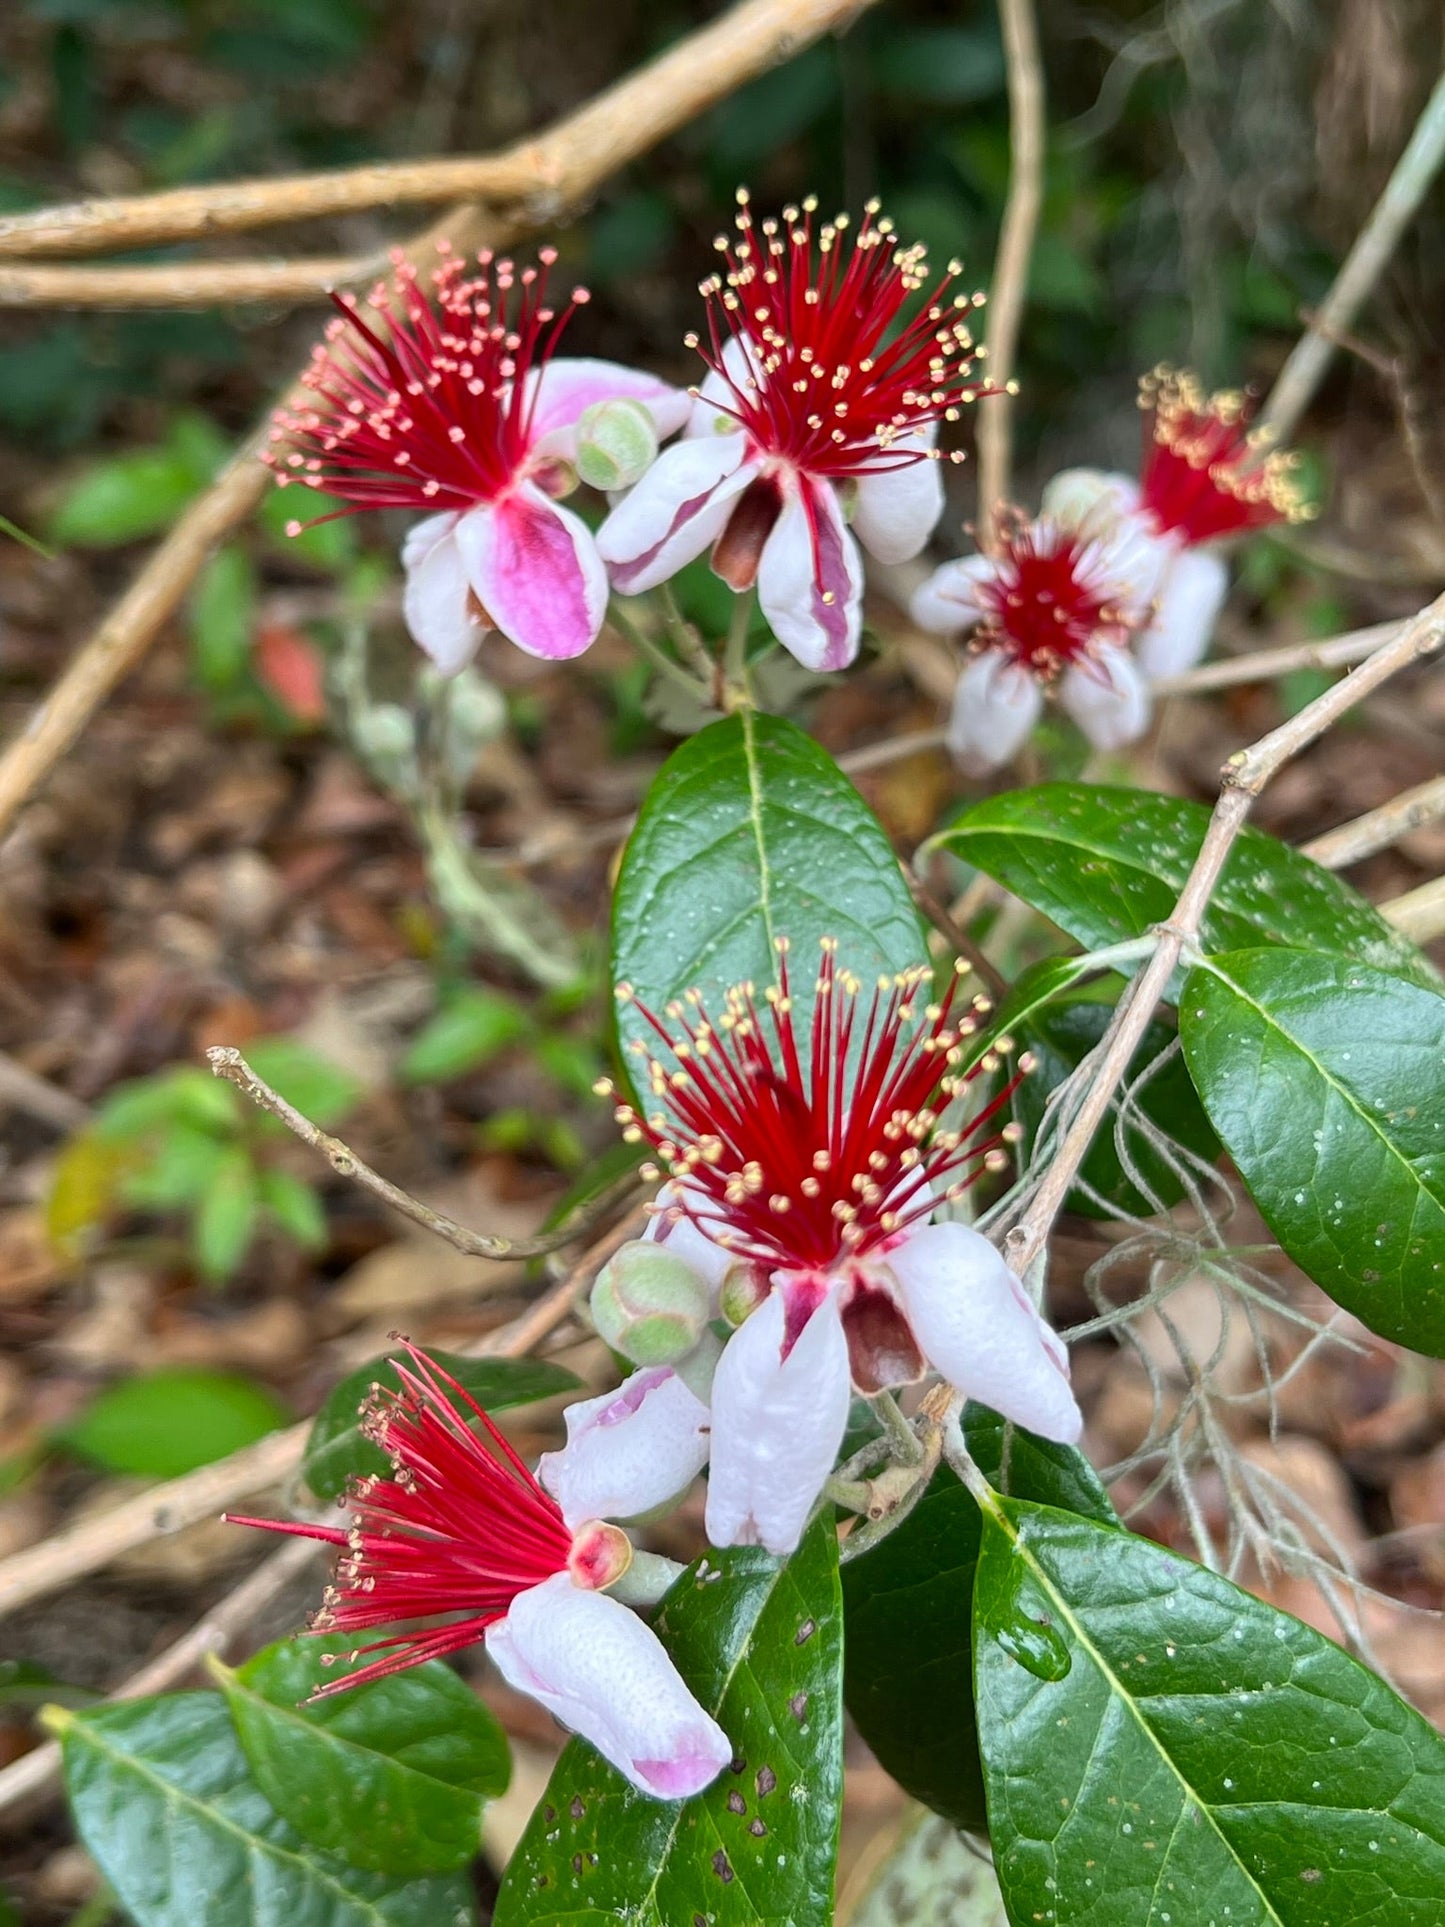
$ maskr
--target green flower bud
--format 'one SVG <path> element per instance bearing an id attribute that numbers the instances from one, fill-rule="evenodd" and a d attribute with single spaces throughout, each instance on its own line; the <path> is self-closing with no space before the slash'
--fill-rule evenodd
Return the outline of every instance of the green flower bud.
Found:
<path id="1" fill-rule="evenodd" d="M 358 753 L 381 780 L 393 785 L 403 782 L 412 771 L 415 746 L 415 730 L 411 713 L 399 704 L 385 702 L 366 707 L 355 720 L 352 733 Z"/>
<path id="2" fill-rule="evenodd" d="M 577 469 L 583 481 L 595 488 L 608 491 L 629 487 L 638 480 L 658 455 L 658 442 L 651 416 L 642 403 L 624 396 L 590 405 L 578 422 Z"/>
<path id="3" fill-rule="evenodd" d="M 472 773 L 481 749 L 500 735 L 506 724 L 506 708 L 504 698 L 496 686 L 476 669 L 467 666 L 452 680 L 448 701 L 447 747 L 449 764 L 455 782 L 465 783 Z"/>
<path id="4" fill-rule="evenodd" d="M 743 1259 L 732 1264 L 723 1278 L 720 1295 L 720 1314 L 728 1325 L 738 1328 L 757 1310 L 767 1297 L 771 1287 L 767 1267 Z"/>
<path id="5" fill-rule="evenodd" d="M 654 1241 L 635 1240 L 621 1246 L 599 1274 L 592 1291 L 591 1310 L 598 1333 L 614 1349 L 641 1367 L 674 1364 L 696 1347 L 707 1325 L 709 1310 L 707 1283 L 687 1264 Z"/>

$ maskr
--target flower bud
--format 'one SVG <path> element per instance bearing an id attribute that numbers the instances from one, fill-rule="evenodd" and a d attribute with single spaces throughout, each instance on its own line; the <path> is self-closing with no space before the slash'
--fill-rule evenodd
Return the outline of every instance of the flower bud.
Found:
<path id="1" fill-rule="evenodd" d="M 356 718 L 352 733 L 358 753 L 380 780 L 391 785 L 402 784 L 412 772 L 415 747 L 415 729 L 411 713 L 399 704 L 385 702 L 366 706 Z"/>
<path id="2" fill-rule="evenodd" d="M 1062 471 L 1053 477 L 1045 487 L 1041 501 L 1042 512 L 1066 528 L 1077 529 L 1087 522 L 1100 518 L 1116 519 L 1136 506 L 1137 490 L 1128 477 L 1090 468 L 1081 467 Z"/>
<path id="3" fill-rule="evenodd" d="M 577 469 L 583 481 L 597 489 L 611 491 L 632 486 L 650 466 L 659 452 L 656 432 L 650 412 L 638 401 L 625 397 L 618 397 L 590 405 L 580 417 L 577 434 Z"/>
<path id="4" fill-rule="evenodd" d="M 506 702 L 497 686 L 475 669 L 463 668 L 451 682 L 448 701 L 447 753 L 453 779 L 464 784 L 471 776 L 481 749 L 500 735 L 506 723 Z"/>
<path id="5" fill-rule="evenodd" d="M 599 1274 L 591 1296 L 591 1312 L 599 1334 L 617 1351 L 640 1366 L 671 1365 L 695 1349 L 709 1318 L 709 1295 L 705 1281 L 686 1263 L 655 1241 L 635 1240 L 621 1246 Z"/>
<path id="6" fill-rule="evenodd" d="M 721 1284 L 719 1310 L 724 1320 L 735 1329 L 744 1324 L 766 1299 L 771 1288 L 769 1274 L 764 1266 L 748 1261 L 739 1261 L 730 1266 Z"/>
<path id="7" fill-rule="evenodd" d="M 628 1535 L 618 1526 L 598 1520 L 588 1520 L 576 1531 L 568 1557 L 567 1570 L 574 1583 L 585 1590 L 601 1590 L 612 1585 L 626 1573 L 632 1562 L 634 1549 Z"/>

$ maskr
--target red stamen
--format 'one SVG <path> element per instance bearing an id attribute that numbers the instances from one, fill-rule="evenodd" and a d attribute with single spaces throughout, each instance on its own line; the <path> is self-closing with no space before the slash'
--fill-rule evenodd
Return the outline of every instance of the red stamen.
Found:
<path id="1" fill-rule="evenodd" d="M 760 1017 L 750 984 L 728 992 L 723 1015 L 714 1025 L 696 994 L 667 1008 L 673 1030 L 638 1005 L 672 1063 L 641 1048 L 652 1094 L 663 1108 L 644 1117 L 623 1103 L 615 1112 L 629 1140 L 647 1140 L 681 1190 L 681 1206 L 714 1241 L 745 1259 L 783 1270 L 817 1273 L 881 1248 L 999 1161 L 1003 1132 L 980 1138 L 1017 1083 L 1016 1077 L 969 1121 L 944 1129 L 943 1114 L 980 1072 L 997 1070 L 1004 1042 L 964 1069 L 965 1042 L 989 1004 L 975 998 L 972 1016 L 954 1017 L 958 975 L 942 999 L 919 1012 L 916 999 L 931 986 L 931 972 L 923 966 L 881 983 L 869 1001 L 861 1037 L 856 1036 L 860 981 L 835 967 L 836 944 L 825 941 L 805 1062 L 795 1029 L 784 942 L 779 943 L 779 982 L 766 991 L 767 1023 Z"/>
<path id="2" fill-rule="evenodd" d="M 443 244 L 428 301 L 413 265 L 396 251 L 392 283 L 379 282 L 368 297 L 378 324 L 364 320 L 354 296 L 332 294 L 340 318 L 332 321 L 302 380 L 318 397 L 316 405 L 278 410 L 266 459 L 283 487 L 291 482 L 339 496 L 358 509 L 400 507 L 430 511 L 461 511 L 501 496 L 522 477 L 531 447 L 538 374 L 554 353 L 558 338 L 586 291 L 578 288 L 560 317 L 546 305 L 546 282 L 556 251 L 541 250 L 539 267 L 521 268 L 484 250 L 476 259 L 481 273 L 467 277 L 467 263 Z"/>
<path id="3" fill-rule="evenodd" d="M 718 412 L 734 416 L 759 451 L 817 478 L 839 479 L 909 465 L 934 453 L 899 441 L 932 423 L 956 420 L 963 404 L 999 391 L 972 377 L 974 343 L 966 318 L 984 297 L 948 293 L 961 269 L 953 263 L 914 316 L 899 325 L 904 308 L 925 283 L 925 260 L 920 247 L 903 248 L 871 202 L 849 247 L 844 241 L 845 215 L 814 232 L 814 200 L 754 225 L 746 193 L 739 191 L 738 240 L 718 239 L 727 269 L 700 287 L 708 305 L 709 343 L 688 339 L 730 391 Z M 730 368 L 723 349 L 729 337 L 740 345 L 747 366 Z"/>
<path id="4" fill-rule="evenodd" d="M 353 1529 L 227 1515 L 232 1521 L 348 1548 L 310 1630 L 319 1634 L 358 1632 L 404 1620 L 461 1614 L 443 1625 L 390 1635 L 358 1649 L 386 1655 L 320 1690 L 319 1698 L 474 1643 L 522 1591 L 566 1570 L 573 1539 L 554 1500 L 543 1490 L 499 1430 L 459 1383 L 409 1342 L 402 1340 L 412 1364 L 396 1364 L 402 1390 L 377 1387 L 365 1413 L 362 1430 L 392 1458 L 393 1477 L 362 1480 L 351 1493 Z"/>
<path id="5" fill-rule="evenodd" d="M 1111 578 L 1107 546 L 1084 530 L 1071 530 L 1046 519 L 1033 524 L 1017 510 L 1006 510 L 997 517 L 996 570 L 976 583 L 973 594 L 986 612 L 975 633 L 978 647 L 998 649 L 1041 680 L 1050 680 L 1066 668 L 1089 658 L 1098 642 L 1123 642 L 1141 617 L 1128 609 L 1128 584 Z"/>
<path id="6" fill-rule="evenodd" d="M 1188 543 L 1202 543 L 1285 521 L 1298 522 L 1313 513 L 1297 482 L 1298 454 L 1268 448 L 1267 441 L 1249 427 L 1257 405 L 1254 397 L 1234 390 L 1207 395 L 1194 375 L 1161 366 L 1141 380 L 1139 400 L 1147 418 L 1142 504 L 1161 532 L 1178 532 Z"/>

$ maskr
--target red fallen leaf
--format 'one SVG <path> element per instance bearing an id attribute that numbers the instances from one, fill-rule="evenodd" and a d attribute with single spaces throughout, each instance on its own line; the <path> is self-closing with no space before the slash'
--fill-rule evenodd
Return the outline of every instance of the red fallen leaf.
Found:
<path id="1" fill-rule="evenodd" d="M 256 635 L 254 666 L 257 677 L 297 721 L 315 724 L 326 718 L 323 653 L 303 634 L 290 626 L 274 622 L 260 624 Z"/>

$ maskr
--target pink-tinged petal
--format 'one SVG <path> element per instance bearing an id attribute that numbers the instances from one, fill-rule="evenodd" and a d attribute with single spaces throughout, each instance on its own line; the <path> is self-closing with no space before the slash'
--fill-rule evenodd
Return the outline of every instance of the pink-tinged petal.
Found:
<path id="1" fill-rule="evenodd" d="M 858 475 L 851 527 L 858 540 L 880 563 L 895 564 L 910 560 L 921 552 L 938 523 L 944 508 L 943 465 L 926 454 L 904 466 L 885 467 Z M 926 432 L 897 438 L 889 447 L 893 459 L 906 450 L 929 450 L 936 438 L 936 424 L 929 424 Z"/>
<path id="2" fill-rule="evenodd" d="M 1141 491 L 1138 482 L 1125 474 L 1081 467 L 1062 471 L 1051 479 L 1042 492 L 1040 512 L 1068 529 L 1077 529 L 1087 521 L 1096 527 L 1105 521 L 1134 513 L 1140 507 Z"/>
<path id="3" fill-rule="evenodd" d="M 470 661 L 484 632 L 470 608 L 470 584 L 455 533 L 460 517 L 450 513 L 427 518 L 408 531 L 401 553 L 404 576 L 403 614 L 409 632 L 443 675 L 453 676 Z"/>
<path id="4" fill-rule="evenodd" d="M 944 563 L 915 591 L 910 604 L 910 616 L 917 626 L 932 633 L 955 635 L 973 629 L 985 612 L 977 596 L 978 584 L 992 579 L 997 572 L 995 563 L 984 555 L 975 555 Z"/>
<path id="5" fill-rule="evenodd" d="M 617 504 L 597 534 L 597 546 L 621 594 L 639 594 L 660 584 L 702 553 L 722 533 L 733 501 L 757 474 L 755 464 L 745 462 L 746 438 L 738 434 L 683 440 L 664 450 L 635 487 Z"/>
<path id="6" fill-rule="evenodd" d="M 794 1551 L 834 1464 L 846 1426 L 851 1396 L 848 1353 L 835 1293 L 827 1296 L 810 1317 L 786 1358 L 782 1357 L 786 1323 L 785 1292 L 776 1286 L 767 1300 L 728 1341 L 714 1377 L 712 1393 L 712 1453 L 705 1526 L 714 1545 L 761 1544 L 776 1555 Z"/>
<path id="7" fill-rule="evenodd" d="M 533 379 L 532 458 L 549 456 L 572 460 L 576 453 L 576 426 L 583 412 L 591 405 L 625 396 L 646 406 L 660 441 L 675 433 L 687 423 L 693 407 L 691 395 L 642 371 L 602 359 L 561 357 L 551 360 Z"/>
<path id="8" fill-rule="evenodd" d="M 664 1243 L 669 1252 L 680 1258 L 706 1281 L 715 1298 L 724 1277 L 734 1261 L 733 1255 L 710 1239 L 682 1209 L 680 1201 L 683 1190 L 675 1181 L 663 1186 L 655 1201 L 658 1208 L 648 1219 L 643 1239 Z M 691 1196 L 696 1207 L 707 1208 L 707 1200 L 695 1191 Z"/>
<path id="9" fill-rule="evenodd" d="M 1138 739 L 1147 729 L 1152 709 L 1147 684 L 1141 669 L 1125 647 L 1107 647 L 1066 671 L 1060 686 L 1060 701 L 1097 751 L 1114 751 Z"/>
<path id="10" fill-rule="evenodd" d="M 607 576 L 591 532 L 579 518 L 527 485 L 495 503 L 469 512 L 458 524 L 456 537 L 472 588 L 493 626 L 531 656 L 555 660 L 573 658 L 588 648 L 600 632 L 608 597 Z"/>
<path id="11" fill-rule="evenodd" d="M 569 1406 L 564 1413 L 568 1442 L 562 1450 L 542 1455 L 537 1468 L 538 1479 L 559 1503 L 568 1526 L 575 1529 L 588 1519 L 632 1519 L 677 1499 L 707 1463 L 709 1410 L 670 1368 L 657 1367 L 635 1372 L 615 1391 Z"/>
<path id="12" fill-rule="evenodd" d="M 1009 762 L 1034 730 L 1043 710 L 1043 697 L 1037 678 L 998 650 L 986 650 L 969 659 L 960 675 L 946 732 L 947 745 L 964 773 L 980 776 Z"/>
<path id="13" fill-rule="evenodd" d="M 1152 622 L 1137 644 L 1138 659 L 1144 672 L 1150 679 L 1178 674 L 1194 666 L 1206 652 L 1228 588 L 1228 568 L 1222 557 L 1207 548 L 1184 548 L 1172 558 L 1159 587 L 1157 607 Z"/>
<path id="14" fill-rule="evenodd" d="M 847 528 L 835 489 L 802 476 L 797 487 L 788 490 L 781 511 L 763 547 L 757 575 L 758 602 L 776 638 L 809 670 L 830 671 L 845 668 L 856 656 L 861 628 L 862 568 L 857 546 Z"/>
<path id="15" fill-rule="evenodd" d="M 966 1226 L 946 1222 L 921 1228 L 890 1255 L 890 1266 L 898 1280 L 913 1333 L 933 1366 L 959 1390 L 1043 1437 L 1063 1443 L 1076 1443 L 1082 1429 L 1082 1416 L 1070 1388 L 1066 1353 L 1056 1334 L 1044 1323 L 1020 1282 L 988 1240 Z"/>
<path id="16" fill-rule="evenodd" d="M 727 1736 L 690 1693 L 656 1634 L 629 1609 L 604 1593 L 582 1590 L 561 1573 L 516 1596 L 505 1617 L 488 1628 L 484 1637 L 488 1652 L 509 1684 L 539 1701 L 565 1726 L 583 1737 L 638 1790 L 668 1801 L 692 1796 L 711 1783 L 733 1755 Z"/>

